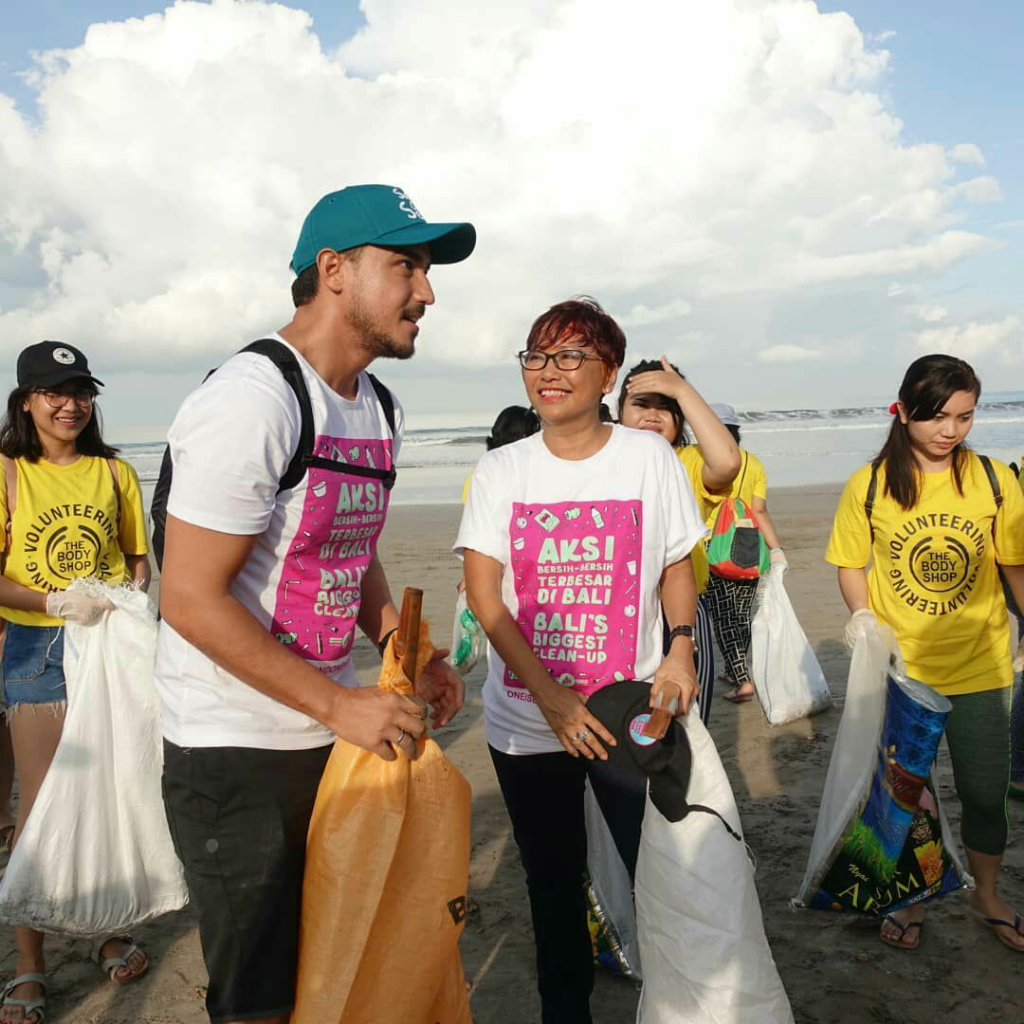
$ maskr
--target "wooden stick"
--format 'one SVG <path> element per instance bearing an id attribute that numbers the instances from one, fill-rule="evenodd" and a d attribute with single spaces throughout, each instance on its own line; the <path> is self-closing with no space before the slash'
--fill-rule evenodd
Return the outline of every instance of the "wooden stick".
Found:
<path id="1" fill-rule="evenodd" d="M 404 592 L 399 625 L 395 638 L 395 652 L 401 659 L 402 671 L 410 681 L 415 682 L 423 598 L 423 591 L 416 588 L 406 588 Z"/>
<path id="2" fill-rule="evenodd" d="M 652 711 L 648 720 L 643 727 L 641 734 L 645 737 L 660 740 L 664 738 L 672 721 L 673 716 L 668 710 L 659 708 Z"/>

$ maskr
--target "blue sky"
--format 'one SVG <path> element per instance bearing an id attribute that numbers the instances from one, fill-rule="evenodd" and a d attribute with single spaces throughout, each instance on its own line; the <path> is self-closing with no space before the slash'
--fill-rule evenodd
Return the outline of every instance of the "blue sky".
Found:
<path id="1" fill-rule="evenodd" d="M 986 377 L 1015 387 L 1024 330 L 1019 274 L 1024 247 L 1024 105 L 1018 70 L 1024 3 L 986 4 L 969 11 L 957 0 L 821 0 L 820 11 L 850 13 L 872 48 L 890 51 L 886 72 L 854 86 L 876 94 L 905 127 L 891 145 L 868 133 L 876 166 L 859 167 L 860 150 L 847 146 L 845 167 L 808 131 L 790 134 L 808 116 L 801 100 L 822 104 L 851 139 L 865 128 L 856 110 L 807 93 L 821 84 L 800 71 L 804 51 L 787 50 L 791 75 L 765 79 L 774 90 L 751 118 L 705 124 L 698 112 L 710 98 L 729 97 L 733 84 L 755 81 L 730 32 L 715 39 L 716 5 L 680 5 L 658 17 L 659 0 L 638 0 L 631 25 L 597 2 L 552 50 L 542 0 L 515 0 L 516 18 L 461 0 L 451 21 L 444 0 L 375 0 L 378 25 L 353 60 L 370 81 L 381 71 L 409 72 L 406 80 L 344 93 L 328 75 L 322 85 L 347 121 L 334 142 L 316 138 L 317 156 L 251 150 L 252 140 L 287 134 L 294 62 L 310 56 L 293 25 L 277 66 L 263 49 L 253 63 L 274 85 L 257 104 L 218 107 L 221 91 L 254 86 L 235 54 L 196 77 L 178 106 L 177 52 L 148 85 L 173 119 L 168 131 L 139 98 L 138 34 L 123 34 L 109 62 L 62 84 L 56 130 L 38 123 L 33 92 L 18 75 L 32 68 L 31 52 L 80 46 L 90 25 L 160 13 L 166 4 L 136 0 L 78 3 L 39 0 L 0 7 L 0 87 L 40 137 L 18 143 L 44 155 L 18 168 L 25 177 L 6 196 L 27 242 L 0 238 L 0 315 L 4 356 L 18 351 L 21 335 L 62 337 L 107 350 L 97 362 L 124 360 L 124 392 L 150 359 L 167 384 L 156 413 L 127 405 L 113 417 L 125 423 L 166 422 L 193 379 L 233 346 L 284 321 L 288 312 L 281 254 L 310 195 L 390 169 L 425 210 L 484 220 L 479 255 L 464 269 L 438 271 L 442 296 L 414 366 L 388 368 L 387 373 L 420 388 L 409 400 L 421 411 L 441 413 L 472 391 L 490 406 L 514 400 L 504 359 L 540 307 L 573 292 L 594 291 L 624 322 L 637 355 L 668 353 L 706 384 L 710 395 L 749 408 L 875 402 L 918 345 L 970 345 L 987 361 Z M 242 324 L 233 321 L 243 295 L 237 283 L 211 279 L 220 268 L 216 223 L 201 237 L 179 237 L 173 217 L 156 226 L 181 258 L 154 259 L 145 280 L 123 261 L 130 229 L 112 229 L 111 219 L 161 214 L 155 199 L 138 191 L 117 210 L 95 170 L 120 159 L 119 119 L 139 128 L 133 171 L 116 178 L 122 191 L 147 174 L 198 183 L 183 199 L 182 221 L 202 226 L 202 188 L 225 181 L 221 167 L 252 164 L 247 189 L 274 223 L 255 225 L 252 241 L 274 266 L 260 278 L 264 304 Z M 938 214 L 960 217 L 954 228 L 1003 243 L 928 266 L 946 223 L 915 221 L 911 203 L 984 175 L 998 180 L 1002 201 L 943 200 Z M 669 207 L 694 218 L 693 252 L 726 255 L 721 266 L 704 265 L 653 219 L 644 221 L 666 254 L 647 264 L 632 251 L 625 208 L 650 218 L 644 192 L 650 177 L 669 198 Z M 748 139 L 754 147 L 794 139 L 794 162 L 813 171 L 779 199 L 773 175 L 726 162 Z M 357 2 L 285 3 L 310 13 L 321 48 L 331 53 L 366 24 Z M 907 186 L 899 176 L 914 173 L 917 143 L 979 146 L 986 164 L 951 161 L 952 178 Z M 129 344 L 104 334 L 88 297 L 95 273 L 98 293 L 110 287 L 110 323 L 158 325 Z M 561 249 L 538 274 L 533 247 L 538 233 L 553 241 L 542 204 L 569 226 Z M 843 36 L 818 25 L 804 38 L 808 56 L 847 70 L 852 62 L 827 50 Z M 433 94 L 436 109 L 418 107 L 416 77 L 451 73 L 451 89 Z M 623 83 L 605 92 L 609 59 L 615 59 L 637 117 L 618 110 Z M 769 272 L 781 252 L 808 282 L 788 287 Z M 833 255 L 864 255 L 866 270 L 843 274 L 826 267 Z M 706 158 L 725 153 L 722 191 L 715 192 L 715 171 L 688 174 Z M 168 344 L 216 317 L 218 328 L 172 352 Z M 533 162 L 519 163 L 537 125 L 547 135 Z M 273 51 L 280 23 L 261 38 L 251 19 L 242 31 Z M 611 157 L 597 175 L 577 171 L 595 151 Z M 589 39 L 597 56 L 579 53 L 578 38 L 604 18 L 603 28 Z M 241 148 L 217 147 L 218 116 Z M 615 148 L 632 131 L 638 144 L 629 163 Z M 210 123 L 173 123 L 175 110 L 188 108 Z M 681 184 L 653 173 L 674 159 Z M 861 192 L 873 193 L 861 223 L 853 224 Z M 418 121 L 409 152 L 392 143 Z M 905 249 L 930 250 L 904 273 Z M 601 171 L 614 190 L 623 182 L 633 195 L 600 192 Z M 474 362 L 461 356 L 474 343 L 490 353 Z M 679 82 L 703 103 L 678 104 Z M 33 180 L 51 155 L 58 154 L 45 183 Z M 505 297 L 492 286 L 512 268 Z M 222 218 L 228 231 L 239 227 L 230 207 Z M 216 19 L 193 19 L 200 37 Z M 234 41 L 237 18 L 219 28 Z M 195 39 L 176 42 L 187 60 Z M 208 251 L 210 265 L 183 260 Z M 664 69 L 647 82 L 645 64 Z M 432 362 L 431 343 L 448 356 Z M 200 138 L 211 153 L 191 153 Z M 207 303 L 190 318 L 189 302 Z M 44 211 L 33 225 L 24 211 Z M 245 119 L 249 134 L 232 132 Z"/>

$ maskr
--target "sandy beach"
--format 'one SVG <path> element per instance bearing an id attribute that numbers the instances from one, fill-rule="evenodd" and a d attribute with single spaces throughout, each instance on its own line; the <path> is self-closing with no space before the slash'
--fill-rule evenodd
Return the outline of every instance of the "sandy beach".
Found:
<path id="1" fill-rule="evenodd" d="M 739 802 L 746 838 L 758 859 L 757 882 L 769 938 L 798 1023 L 805 1024 L 923 1024 L 937 1021 L 958 1024 L 1024 1021 L 1023 961 L 971 921 L 966 893 L 939 900 L 931 909 L 920 950 L 907 954 L 881 945 L 876 920 L 789 908 L 803 875 L 821 790 L 842 705 L 848 659 L 840 640 L 845 614 L 832 569 L 821 560 L 840 488 L 825 486 L 773 491 L 769 502 L 790 563 L 787 588 L 836 698 L 834 710 L 781 728 L 768 727 L 756 702 L 737 707 L 716 699 L 710 726 Z M 539 1020 L 527 897 L 515 847 L 487 753 L 483 732 L 480 666 L 470 677 L 466 707 L 453 724 L 435 735 L 474 789 L 470 893 L 474 905 L 461 944 L 477 1024 L 525 1024 Z M 152 968 L 142 981 L 123 990 L 107 982 L 90 961 L 85 943 L 49 939 L 49 1021 L 82 1024 L 196 1024 L 206 1020 L 202 1000 L 206 979 L 193 915 L 187 910 L 138 928 L 136 935 L 151 956 Z M 426 589 L 425 609 L 437 640 L 447 643 L 459 565 L 448 552 L 461 513 L 458 506 L 395 507 L 382 540 L 382 557 L 396 596 L 408 584 Z M 599 974 L 592 1006 L 596 1024 L 633 1021 L 638 993 L 630 982 Z M 1024 912 L 1024 802 L 1011 802 L 1011 838 L 1004 873 L 1005 896 Z M 940 755 L 941 794 L 956 832 L 960 819 L 945 750 Z M 356 654 L 362 680 L 372 682 L 380 660 L 365 640 Z M 13 935 L 3 932 L 1 972 L 9 977 L 14 967 Z"/>

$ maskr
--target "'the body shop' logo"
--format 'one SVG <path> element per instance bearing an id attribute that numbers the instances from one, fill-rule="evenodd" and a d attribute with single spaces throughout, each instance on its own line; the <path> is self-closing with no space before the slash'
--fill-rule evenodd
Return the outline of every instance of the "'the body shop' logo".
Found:
<path id="1" fill-rule="evenodd" d="M 908 563 L 911 575 L 922 588 L 932 593 L 942 594 L 954 591 L 965 583 L 970 567 L 970 555 L 966 546 L 953 536 L 939 535 L 924 538 L 914 545 L 909 554 Z"/>
<path id="2" fill-rule="evenodd" d="M 966 603 L 974 589 L 988 545 L 989 532 L 988 523 L 979 523 L 961 516 L 947 513 L 931 513 L 912 517 L 901 524 L 889 540 L 889 552 L 892 563 L 889 573 L 890 582 L 894 592 L 910 607 L 924 614 L 936 616 L 956 611 Z"/>

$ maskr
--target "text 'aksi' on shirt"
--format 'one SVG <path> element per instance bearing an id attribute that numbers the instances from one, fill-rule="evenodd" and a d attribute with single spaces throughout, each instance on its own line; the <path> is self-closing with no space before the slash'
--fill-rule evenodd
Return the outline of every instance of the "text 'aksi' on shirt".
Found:
<path id="1" fill-rule="evenodd" d="M 167 513 L 194 525 L 229 534 L 257 536 L 251 556 L 233 583 L 233 594 L 288 650 L 342 685 L 358 685 L 350 660 L 360 605 L 362 580 L 374 557 L 390 496 L 380 480 L 313 466 L 295 488 L 277 495 L 277 488 L 299 443 L 302 416 L 294 393 L 272 361 L 253 352 L 233 356 L 185 401 L 168 436 L 175 470 Z M 244 684 L 189 644 L 164 622 L 158 644 L 156 680 L 161 699 L 164 736 L 179 746 L 244 746 L 271 749 L 308 749 L 333 742 L 334 735 L 321 724 Z M 348 401 L 331 389 L 296 351 L 310 395 L 315 424 L 314 456 L 342 463 L 387 471 L 397 458 L 404 424 L 403 412 L 396 402 L 396 435 L 393 439 L 368 375 L 359 374 L 357 398 Z"/>
<path id="2" fill-rule="evenodd" d="M 586 696 L 620 679 L 651 679 L 662 659 L 661 575 L 665 567 L 685 558 L 706 532 L 686 474 L 667 441 L 652 433 L 615 426 L 605 447 L 588 459 L 573 461 L 552 456 L 541 433 L 490 452 L 477 464 L 455 547 L 457 555 L 470 549 L 502 563 L 502 598 L 517 625 L 554 680 Z M 528 754 L 562 750 L 530 692 L 490 647 L 484 697 L 487 743 L 505 753 Z"/>
<path id="3" fill-rule="evenodd" d="M 870 524 L 864 507 L 871 475 L 870 464 L 852 475 L 842 494 L 825 558 L 838 567 L 863 568 L 873 561 L 868 573 L 869 605 L 880 620 L 893 628 L 909 674 L 949 696 L 1012 685 L 1007 613 L 996 564 L 1024 565 L 1024 498 L 1007 465 L 991 459 L 1004 501 L 998 512 L 992 488 L 979 458 L 971 452 L 963 478 L 963 495 L 957 492 L 951 471 L 920 474 L 921 493 L 914 509 L 904 511 L 885 491 L 885 469 L 880 466 Z"/>

